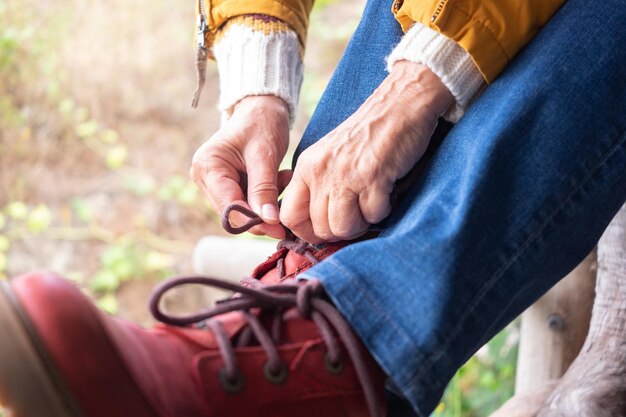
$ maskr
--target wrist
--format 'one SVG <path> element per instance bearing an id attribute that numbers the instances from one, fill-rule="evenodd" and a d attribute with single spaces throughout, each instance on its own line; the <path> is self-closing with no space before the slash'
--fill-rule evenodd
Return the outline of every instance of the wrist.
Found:
<path id="1" fill-rule="evenodd" d="M 233 116 L 239 114 L 253 114 L 257 112 L 261 112 L 266 115 L 270 115 L 279 119 L 289 120 L 290 113 L 288 104 L 284 100 L 279 97 L 271 95 L 255 95 L 251 96 L 247 96 L 238 101 L 233 107 Z"/>
<path id="2" fill-rule="evenodd" d="M 442 82 L 449 90 L 454 98 L 454 102 L 443 116 L 448 121 L 457 122 L 474 99 L 480 92 L 485 84 L 484 78 L 472 59 L 471 55 L 454 41 L 448 38 L 439 32 L 416 22 L 402 38 L 387 59 L 387 68 L 390 72 L 398 62 L 407 61 L 423 64 L 439 77 Z"/>
<path id="3" fill-rule="evenodd" d="M 398 61 L 393 67 L 385 81 L 388 82 L 391 93 L 397 101 L 405 107 L 411 115 L 410 109 L 416 106 L 422 107 L 426 106 L 438 117 L 444 114 L 454 102 L 454 97 L 438 76 L 426 66 L 419 63 L 408 61 Z"/>
<path id="4" fill-rule="evenodd" d="M 220 30 L 212 50 L 217 62 L 220 79 L 220 95 L 218 107 L 222 112 L 223 123 L 233 114 L 233 106 L 243 98 L 258 95 L 271 95 L 282 98 L 287 104 L 290 114 L 290 124 L 294 121 L 302 78 L 302 52 L 297 35 L 286 23 L 271 17 L 243 15 L 231 18 Z"/>

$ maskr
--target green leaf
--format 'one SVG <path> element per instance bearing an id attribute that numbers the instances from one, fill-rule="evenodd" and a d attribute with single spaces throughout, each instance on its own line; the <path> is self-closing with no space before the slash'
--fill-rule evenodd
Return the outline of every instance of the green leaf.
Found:
<path id="1" fill-rule="evenodd" d="M 84 223 L 90 223 L 92 220 L 92 212 L 90 208 L 83 200 L 77 198 L 72 200 L 72 207 L 75 214 L 78 219 Z"/>
<path id="2" fill-rule="evenodd" d="M 106 248 L 103 252 L 101 256 L 101 261 L 104 266 L 108 267 L 112 267 L 116 263 L 126 258 L 126 254 L 128 249 L 126 245 L 121 245 L 113 245 Z"/>
<path id="3" fill-rule="evenodd" d="M 174 260 L 172 256 L 168 254 L 160 252 L 154 251 L 150 251 L 146 256 L 144 261 L 144 265 L 147 270 L 152 271 L 158 271 L 163 270 L 172 266 L 174 262 Z"/>
<path id="4" fill-rule="evenodd" d="M 178 193 L 177 200 L 180 204 L 184 205 L 189 206 L 196 202 L 198 198 L 198 188 L 194 183 L 188 182 Z"/>
<path id="5" fill-rule="evenodd" d="M 90 284 L 90 288 L 95 292 L 111 292 L 119 289 L 120 281 L 117 275 L 107 270 L 101 270 L 95 274 Z"/>
<path id="6" fill-rule="evenodd" d="M 10 246 L 10 242 L 8 238 L 5 236 L 4 235 L 0 235 L 0 252 L 7 252 Z"/>
<path id="7" fill-rule="evenodd" d="M 105 249 L 101 256 L 101 260 L 103 268 L 116 276 L 119 281 L 125 281 L 135 275 L 139 275 L 141 271 L 140 267 L 139 256 L 136 250 L 132 246 L 124 244 L 117 244 L 109 247 Z"/>
<path id="8" fill-rule="evenodd" d="M 7 264 L 7 258 L 4 252 L 0 252 L 0 272 L 4 272 L 6 270 Z"/>
<path id="9" fill-rule="evenodd" d="M 112 268 L 112 272 L 118 276 L 120 280 L 124 281 L 130 279 L 133 275 L 138 275 L 138 271 L 137 262 L 133 259 L 125 259 L 115 264 Z"/>
<path id="10" fill-rule="evenodd" d="M 27 221 L 27 226 L 28 230 L 34 233 L 38 233 L 43 231 L 47 229 L 50 225 L 52 221 L 52 215 L 50 211 L 47 206 L 43 204 L 39 204 L 29 213 Z"/>
<path id="11" fill-rule="evenodd" d="M 118 133 L 114 130 L 110 129 L 106 129 L 101 133 L 100 138 L 104 143 L 110 144 L 114 144 L 118 142 L 119 141 L 119 137 Z"/>
<path id="12" fill-rule="evenodd" d="M 178 175 L 173 175 L 169 180 L 167 184 L 167 186 L 171 187 L 172 189 L 176 191 L 180 191 L 185 185 L 188 181 L 189 180 L 185 177 Z"/>
<path id="13" fill-rule="evenodd" d="M 174 193 L 171 187 L 166 186 L 162 186 L 159 190 L 157 194 L 159 198 L 163 201 L 169 200 L 173 198 L 174 197 Z"/>
<path id="14" fill-rule="evenodd" d="M 155 180 L 151 177 L 147 175 L 138 175 L 127 178 L 124 183 L 125 187 L 132 192 L 139 196 L 145 196 L 149 194 L 154 191 L 155 187 Z"/>
<path id="15" fill-rule="evenodd" d="M 25 219 L 28 213 L 28 208 L 23 202 L 19 201 L 15 201 L 10 203 L 6 206 L 5 210 L 8 216 L 16 220 L 21 220 Z"/>
<path id="16" fill-rule="evenodd" d="M 128 156 L 128 152 L 127 148 L 123 145 L 119 145 L 112 148 L 107 152 L 106 157 L 106 161 L 107 167 L 113 170 L 117 170 L 123 166 Z"/>
<path id="17" fill-rule="evenodd" d="M 59 103 L 59 111 L 64 114 L 69 114 L 74 108 L 74 102 L 72 99 L 66 98 Z"/>
<path id="18" fill-rule="evenodd" d="M 79 137 L 84 138 L 94 136 L 98 129 L 98 123 L 94 120 L 89 120 L 89 121 L 81 123 L 76 126 L 76 133 Z"/>
<path id="19" fill-rule="evenodd" d="M 178 175 L 176 175 L 171 177 L 165 185 L 161 187 L 158 193 L 158 197 L 162 200 L 169 200 L 174 198 L 178 198 L 179 195 L 184 188 L 188 181 L 187 179 Z"/>
<path id="20" fill-rule="evenodd" d="M 74 118 L 77 123 L 81 123 L 85 121 L 89 117 L 89 113 L 87 109 L 83 107 L 79 107 L 81 108 L 77 108 L 74 112 Z"/>
<path id="21" fill-rule="evenodd" d="M 101 309 L 110 314 L 116 314 L 118 310 L 118 303 L 116 298 L 114 294 L 109 293 L 101 297 L 97 300 L 97 304 Z"/>

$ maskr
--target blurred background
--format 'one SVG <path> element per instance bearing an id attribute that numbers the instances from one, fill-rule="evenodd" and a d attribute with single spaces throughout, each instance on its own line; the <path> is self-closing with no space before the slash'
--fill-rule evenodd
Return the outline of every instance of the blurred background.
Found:
<path id="1" fill-rule="evenodd" d="M 218 92 L 215 66 L 210 63 L 207 83 L 199 109 L 191 110 L 190 102 L 196 83 L 194 63 L 194 8 L 191 2 L 184 6 L 164 0 L 106 1 L 80 0 L 0 0 L 0 280 L 36 269 L 55 271 L 74 281 L 105 310 L 148 326 L 151 322 L 146 309 L 146 298 L 154 284 L 168 275 L 193 273 L 192 254 L 195 242 L 204 235 L 224 235 L 216 216 L 187 175 L 195 149 L 217 129 L 220 120 L 215 105 Z M 518 328 L 514 323 L 488 344 L 458 372 L 436 412 L 436 416 L 486 416 L 513 394 Z M 365 1 L 317 0 L 312 16 L 305 62 L 306 71 L 298 115 L 291 142 L 297 142 L 360 16 Z M 206 305 L 211 296 L 201 291 L 187 291 L 168 301 L 175 308 L 192 309 Z"/>

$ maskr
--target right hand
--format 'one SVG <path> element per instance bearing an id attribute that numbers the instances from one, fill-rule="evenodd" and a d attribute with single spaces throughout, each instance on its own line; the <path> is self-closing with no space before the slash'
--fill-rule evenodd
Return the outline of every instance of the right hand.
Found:
<path id="1" fill-rule="evenodd" d="M 279 165 L 287 150 L 289 142 L 289 112 L 287 104 L 280 98 L 273 96 L 250 96 L 244 98 L 235 105 L 232 116 L 209 140 L 199 147 L 193 157 L 190 176 L 202 190 L 218 213 L 222 213 L 228 205 L 234 202 L 241 203 L 254 211 L 263 219 L 264 223 L 254 227 L 249 232 L 259 235 L 265 235 L 280 239 L 285 237 L 284 229 L 279 223 L 278 195 L 285 188 L 291 177 L 291 171 L 278 171 Z M 232 221 L 235 225 L 242 223 L 245 219 L 233 214 Z"/>

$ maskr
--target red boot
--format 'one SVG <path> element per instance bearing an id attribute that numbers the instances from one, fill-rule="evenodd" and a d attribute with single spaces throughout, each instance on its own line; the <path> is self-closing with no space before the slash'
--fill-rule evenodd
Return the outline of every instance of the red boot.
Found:
<path id="1" fill-rule="evenodd" d="M 361 345 L 337 310 L 326 298 L 319 282 L 294 283 L 290 282 L 256 288 L 251 279 L 243 286 L 202 277 L 185 278 L 169 281 L 157 289 L 150 305 L 156 318 L 165 323 L 148 330 L 103 314 L 70 283 L 50 274 L 29 274 L 0 286 L 0 400 L 13 410 L 17 417 L 245 417 L 382 416 L 384 412 L 383 386 L 384 374 Z M 161 295 L 171 287 L 188 283 L 204 284 L 236 291 L 239 295 L 220 303 L 212 310 L 191 317 L 170 317 L 160 312 L 158 306 Z M 285 242 L 276 254 L 255 270 L 254 278 L 273 284 L 304 269 L 338 249 L 332 246 L 318 251 L 303 243 Z"/>

